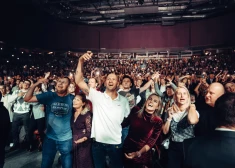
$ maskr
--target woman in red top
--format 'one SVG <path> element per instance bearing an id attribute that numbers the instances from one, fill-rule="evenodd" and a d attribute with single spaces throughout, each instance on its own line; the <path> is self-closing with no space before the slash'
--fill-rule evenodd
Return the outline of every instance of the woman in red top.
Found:
<path id="1" fill-rule="evenodd" d="M 127 168 L 133 167 L 137 168 L 144 167 L 152 168 L 152 160 L 151 149 L 156 142 L 160 134 L 162 127 L 163 123 L 161 119 L 158 115 L 161 109 L 161 98 L 154 93 L 149 96 L 144 105 L 142 109 L 139 110 L 137 107 L 132 109 L 131 113 L 126 120 L 122 123 L 123 127 L 130 125 L 129 132 L 127 138 L 125 139 L 123 148 L 125 157 L 124 162 L 124 167 Z"/>

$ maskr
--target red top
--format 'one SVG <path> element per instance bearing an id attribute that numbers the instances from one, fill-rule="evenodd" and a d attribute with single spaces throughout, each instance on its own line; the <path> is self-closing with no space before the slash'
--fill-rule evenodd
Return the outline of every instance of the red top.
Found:
<path id="1" fill-rule="evenodd" d="M 138 114 L 139 108 L 136 107 L 132 109 L 131 113 L 128 117 L 128 118 L 124 120 L 123 124 L 123 127 L 130 125 L 128 135 L 124 142 L 124 147 L 123 145 L 124 153 L 126 153 L 135 152 L 140 150 L 143 146 L 147 145 L 151 148 L 154 146 L 161 132 L 163 123 L 161 119 L 161 118 L 158 117 L 148 113 L 144 111 L 143 113 L 143 117 L 138 117 Z M 151 164 L 151 158 L 152 160 L 151 153 L 151 149 L 147 152 L 142 154 L 141 157 L 132 159 L 132 162 L 137 163 L 148 165 Z"/>

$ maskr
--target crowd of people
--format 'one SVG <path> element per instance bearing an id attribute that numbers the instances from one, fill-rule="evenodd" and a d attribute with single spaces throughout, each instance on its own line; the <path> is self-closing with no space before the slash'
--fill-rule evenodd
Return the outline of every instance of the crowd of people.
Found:
<path id="1" fill-rule="evenodd" d="M 170 168 L 178 168 L 189 167 L 196 168 L 213 166 L 214 168 L 221 167 L 231 168 L 235 166 L 233 144 L 235 140 L 235 70 L 235 59 L 231 56 L 222 55 L 201 57 L 193 57 L 189 59 L 125 59 L 114 60 L 110 59 L 96 59 L 91 51 L 88 51 L 78 58 L 74 57 L 67 57 L 66 63 L 55 61 L 49 63 L 50 68 L 30 68 L 26 66 L 22 67 L 23 71 L 11 73 L 5 66 L 1 66 L 0 88 L 1 94 L 1 111 L 6 119 L 1 124 L 1 130 L 4 134 L 1 149 L 0 168 L 4 166 L 4 150 L 5 144 L 11 147 L 11 151 L 24 147 L 30 152 L 36 149 L 42 152 L 41 168 L 51 168 L 57 151 L 60 153 L 60 161 L 63 168 L 103 168 L 107 167 L 114 168 L 145 168 L 163 167 Z M 24 134 L 24 139 L 20 138 L 19 134 Z"/>

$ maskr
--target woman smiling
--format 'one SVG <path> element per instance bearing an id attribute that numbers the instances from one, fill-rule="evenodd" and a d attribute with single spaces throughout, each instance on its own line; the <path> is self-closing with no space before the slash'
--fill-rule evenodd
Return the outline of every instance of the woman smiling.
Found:
<path id="1" fill-rule="evenodd" d="M 179 86 L 176 90 L 174 96 L 174 103 L 172 107 L 168 109 L 168 113 L 164 122 L 163 129 L 163 133 L 167 135 L 170 131 L 170 144 L 168 152 L 168 164 L 167 168 L 181 168 L 183 165 L 183 161 L 184 157 L 183 152 L 183 143 L 184 139 L 194 138 L 194 127 L 196 123 L 198 123 L 199 119 L 199 115 L 194 104 L 191 104 L 189 91 L 188 90 L 185 86 Z"/>
<path id="2" fill-rule="evenodd" d="M 162 127 L 162 121 L 158 116 L 159 111 L 160 113 L 161 107 L 161 101 L 159 97 L 155 94 L 151 94 L 146 101 L 142 109 L 140 111 L 137 107 L 133 109 L 131 113 L 128 117 L 123 123 L 123 127 L 130 125 L 129 132 L 127 137 L 124 142 L 124 146 L 123 146 L 125 158 L 124 161 L 124 167 L 127 168 L 133 167 L 138 168 L 143 167 L 145 166 L 149 168 L 152 167 L 152 161 L 151 150 L 150 150 L 152 147 L 156 142 L 160 134 Z"/>

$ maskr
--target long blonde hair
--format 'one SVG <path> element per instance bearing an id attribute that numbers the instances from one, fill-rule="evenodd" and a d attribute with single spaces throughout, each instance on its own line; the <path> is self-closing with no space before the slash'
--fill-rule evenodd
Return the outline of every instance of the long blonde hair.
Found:
<path id="1" fill-rule="evenodd" d="M 159 117 L 160 115 L 161 110 L 162 106 L 162 102 L 160 97 L 155 93 L 154 93 L 150 95 L 149 95 L 148 99 L 147 99 L 142 107 L 137 113 L 138 113 L 138 117 L 141 118 L 143 117 L 143 113 L 145 110 L 147 101 L 150 97 L 154 95 L 158 97 L 158 107 L 154 112 L 152 115 L 152 117 L 157 116 Z"/>
<path id="2" fill-rule="evenodd" d="M 173 94 L 174 104 L 172 106 L 174 112 L 176 112 L 180 111 L 179 107 L 177 103 L 177 99 L 176 96 L 177 98 L 177 94 L 179 90 L 179 89 L 183 89 L 186 90 L 188 97 L 187 108 L 185 109 L 188 109 L 189 108 L 191 103 L 190 94 L 187 88 L 188 87 L 182 86 L 178 86 L 175 91 L 174 96 Z"/>

